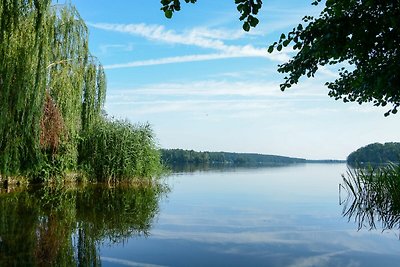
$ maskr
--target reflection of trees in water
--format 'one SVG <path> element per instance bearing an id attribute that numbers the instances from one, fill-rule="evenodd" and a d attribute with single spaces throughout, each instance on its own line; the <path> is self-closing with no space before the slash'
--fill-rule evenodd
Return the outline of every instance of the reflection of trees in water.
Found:
<path id="1" fill-rule="evenodd" d="M 392 165 L 376 168 L 348 170 L 347 177 L 343 176 L 343 184 L 340 185 L 340 189 L 345 189 L 348 194 L 347 198 L 340 204 L 344 204 L 343 215 L 351 220 L 353 219 L 358 225 L 359 230 L 363 228 L 375 229 L 382 226 L 382 230 L 386 230 L 400 228 L 400 165 Z"/>
<path id="2" fill-rule="evenodd" d="M 43 188 L 0 195 L 0 266 L 100 266 L 98 251 L 99 244 L 103 242 L 120 242 L 132 236 L 139 235 L 148 235 L 153 221 L 159 209 L 159 200 L 168 190 L 165 186 L 158 184 L 135 186 L 120 186 L 112 188 L 101 185 L 91 186 L 75 189 L 59 189 Z"/>
<path id="3" fill-rule="evenodd" d="M 282 167 L 297 166 L 304 163 L 275 163 L 271 162 L 269 163 L 214 163 L 210 164 L 206 163 L 202 163 L 174 164 L 166 165 L 169 170 L 174 173 L 186 173 L 199 172 L 216 171 L 220 171 L 224 172 L 231 171 L 242 168 L 248 169 L 253 168 L 253 169 L 260 168 L 277 168 Z"/>

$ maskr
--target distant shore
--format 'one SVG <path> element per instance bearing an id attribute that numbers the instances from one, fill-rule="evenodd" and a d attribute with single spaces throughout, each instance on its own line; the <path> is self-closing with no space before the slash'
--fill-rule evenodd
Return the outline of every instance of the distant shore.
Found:
<path id="1" fill-rule="evenodd" d="M 198 165 L 204 165 L 249 166 L 274 166 L 303 163 L 322 163 L 329 164 L 346 163 L 346 160 L 328 159 L 312 160 L 301 158 L 273 155 L 253 153 L 216 152 L 210 152 L 208 151 L 200 152 L 192 150 L 176 149 L 161 149 L 161 158 L 164 165 L 171 166 L 175 166 L 191 164 Z"/>

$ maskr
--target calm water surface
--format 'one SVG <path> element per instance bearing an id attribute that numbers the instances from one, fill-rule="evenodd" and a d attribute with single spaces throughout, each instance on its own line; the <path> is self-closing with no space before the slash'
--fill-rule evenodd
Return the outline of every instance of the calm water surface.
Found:
<path id="1" fill-rule="evenodd" d="M 147 188 L 108 188 L 99 186 L 63 191 L 45 189 L 0 195 L 0 266 L 133 266 L 142 267 L 177 266 L 398 266 L 400 259 L 400 242 L 397 230 L 391 231 L 369 230 L 369 225 L 357 232 L 358 223 L 342 216 L 344 206 L 339 204 L 339 185 L 342 181 L 341 175 L 348 169 L 345 164 L 307 164 L 273 168 L 230 169 L 201 172 L 173 174 L 165 180 L 170 190 L 163 187 Z M 346 197 L 346 192 L 342 192 L 342 198 Z"/>
<path id="2" fill-rule="evenodd" d="M 345 164 L 308 164 L 285 167 L 252 169 L 241 169 L 177 174 L 167 178 L 172 190 L 160 205 L 160 212 L 151 230 L 151 235 L 146 238 L 132 238 L 122 245 L 114 246 L 102 246 L 100 250 L 101 259 L 104 266 L 398 266 L 400 258 L 400 243 L 397 231 L 385 231 L 363 229 L 357 232 L 357 224 L 342 216 L 343 206 L 339 206 L 339 193 L 338 186 L 342 181 L 341 174 L 346 173 L 347 168 Z"/>

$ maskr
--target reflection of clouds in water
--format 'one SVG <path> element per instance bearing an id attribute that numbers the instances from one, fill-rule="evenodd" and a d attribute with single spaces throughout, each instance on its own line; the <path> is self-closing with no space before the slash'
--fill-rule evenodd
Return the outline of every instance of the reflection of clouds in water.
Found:
<path id="1" fill-rule="evenodd" d="M 350 252 L 348 251 L 337 251 L 339 252 L 328 253 L 316 256 L 313 256 L 305 258 L 300 258 L 295 260 L 294 263 L 289 266 L 290 267 L 299 267 L 320 266 L 329 266 L 329 264 L 334 257 L 343 254 Z M 359 262 L 351 261 L 347 264 L 342 267 L 356 267 L 361 266 Z"/>
<path id="2" fill-rule="evenodd" d="M 166 239 L 173 239 L 188 240 L 197 242 L 210 243 L 227 243 L 240 244 L 263 243 L 268 243 L 291 244 L 289 245 L 297 244 L 301 244 L 305 241 L 301 240 L 292 240 L 284 239 L 280 238 L 279 233 L 255 232 L 224 233 L 220 232 L 178 232 L 162 230 L 153 230 L 152 233 L 153 238 Z"/>
<path id="3" fill-rule="evenodd" d="M 128 260 L 121 259 L 108 257 L 100 257 L 102 261 L 119 264 L 122 265 L 126 266 L 139 267 L 167 267 L 164 265 L 157 265 L 145 263 L 136 262 Z"/>
<path id="4" fill-rule="evenodd" d="M 354 233 L 354 230 L 342 231 L 311 231 L 297 230 L 273 232 L 260 232 L 254 231 L 235 233 L 207 232 L 192 232 L 188 231 L 184 232 L 164 231 L 154 230 L 152 237 L 160 242 L 164 242 L 176 244 L 181 244 L 183 251 L 191 252 L 191 248 L 203 247 L 208 249 L 205 255 L 211 259 L 216 255 L 223 255 L 228 258 L 239 258 L 259 262 L 253 266 L 263 266 L 258 263 L 263 262 L 268 263 L 264 266 L 301 266 L 299 267 L 317 266 L 342 266 L 347 267 L 370 266 L 380 266 L 373 263 L 371 265 L 364 265 L 369 262 L 368 258 L 374 261 L 378 260 L 397 258 L 399 254 L 398 240 L 393 239 L 389 240 L 379 233 L 371 239 L 371 233 Z M 383 266 L 396 266 L 389 260 L 389 265 L 380 265 Z"/>
<path id="5" fill-rule="evenodd" d="M 305 230 L 284 230 L 258 231 L 224 232 L 203 231 L 196 229 L 192 231 L 182 231 L 180 230 L 174 231 L 153 229 L 152 233 L 152 238 L 159 239 L 182 240 L 218 245 L 224 245 L 225 248 L 224 253 L 235 251 L 235 253 L 251 245 L 263 245 L 283 251 L 287 248 L 295 248 L 305 252 L 321 254 L 333 250 L 334 252 L 322 255 L 333 257 L 338 255 L 347 251 L 371 253 L 377 253 L 385 255 L 398 255 L 400 252 L 399 247 L 387 242 L 388 241 L 398 242 L 398 240 L 392 239 L 392 236 L 386 236 L 376 232 L 375 238 L 371 238 L 371 232 L 365 233 L 360 232 L 354 233 L 354 230 L 333 231 L 329 230 L 325 231 Z M 266 251 L 260 250 L 261 254 Z M 323 258 L 317 259 L 312 260 L 323 260 Z M 257 253 L 257 247 L 254 253 Z"/>
<path id="6" fill-rule="evenodd" d="M 280 216 L 264 214 L 260 214 L 260 216 L 256 216 L 248 214 L 249 216 L 240 213 L 239 209 L 237 209 L 237 213 L 229 212 L 229 214 L 224 214 L 215 212 L 206 212 L 203 214 L 198 210 L 193 214 L 189 213 L 189 211 L 178 215 L 168 214 L 160 214 L 159 219 L 158 227 L 162 227 L 171 225 L 178 226 L 184 229 L 190 228 L 196 231 L 196 227 L 206 228 L 223 228 L 227 230 L 238 231 L 241 229 L 249 229 L 250 227 L 259 228 L 268 228 L 270 229 L 278 227 L 280 228 L 285 227 L 289 227 L 294 224 L 289 216 Z"/>

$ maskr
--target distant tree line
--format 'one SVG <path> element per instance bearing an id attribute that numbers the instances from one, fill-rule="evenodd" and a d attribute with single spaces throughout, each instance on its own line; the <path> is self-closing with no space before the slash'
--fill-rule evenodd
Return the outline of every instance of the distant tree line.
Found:
<path id="1" fill-rule="evenodd" d="M 389 142 L 384 144 L 376 143 L 370 144 L 355 151 L 350 154 L 347 159 L 347 164 L 354 166 L 366 164 L 381 164 L 391 162 L 396 163 L 400 162 L 400 142 Z"/>
<path id="2" fill-rule="evenodd" d="M 200 164 L 211 165 L 226 164 L 238 166 L 247 165 L 255 166 L 258 165 L 281 165 L 297 163 L 304 163 L 308 161 L 306 159 L 272 155 L 267 155 L 252 153 L 242 153 L 220 152 L 197 152 L 192 150 L 174 149 L 161 149 L 161 157 L 164 164 L 168 166 L 191 164 Z"/>

